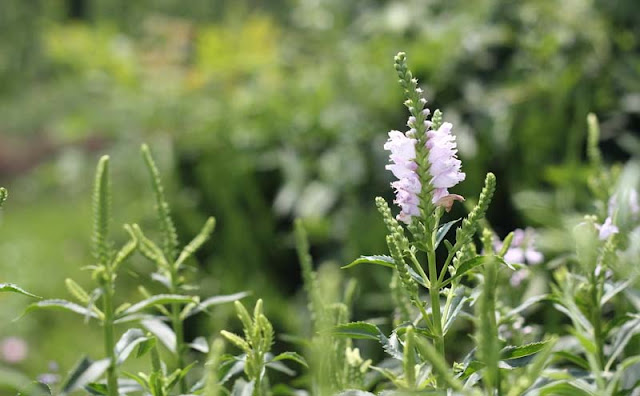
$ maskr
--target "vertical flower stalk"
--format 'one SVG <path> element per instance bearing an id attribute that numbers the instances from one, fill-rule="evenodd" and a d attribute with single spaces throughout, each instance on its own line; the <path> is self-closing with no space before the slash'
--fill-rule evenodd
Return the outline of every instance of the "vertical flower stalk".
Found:
<path id="1" fill-rule="evenodd" d="M 391 183 L 397 195 L 394 201 L 402 210 L 396 219 L 410 225 L 413 218 L 418 217 L 425 222 L 436 207 L 442 207 L 449 212 L 454 200 L 465 200 L 462 196 L 449 193 L 448 189 L 453 187 L 465 179 L 465 173 L 461 172 L 461 162 L 457 157 L 457 145 L 451 132 L 454 125 L 442 121 L 442 113 L 437 109 L 429 121 L 430 110 L 425 108 L 426 100 L 406 64 L 406 55 L 400 52 L 395 58 L 395 68 L 399 77 L 399 82 L 404 90 L 406 99 L 404 103 L 411 115 L 407 123 L 409 130 L 403 133 L 395 130 L 389 132 L 389 139 L 383 147 L 390 152 L 390 164 L 386 166 L 398 180 Z"/>
<path id="2" fill-rule="evenodd" d="M 389 139 L 383 147 L 390 152 L 390 163 L 385 167 L 398 179 L 391 184 L 395 192 L 395 202 L 401 210 L 396 219 L 408 225 L 418 241 L 416 245 L 427 253 L 429 288 L 431 307 L 431 314 L 430 318 L 423 314 L 425 322 L 434 331 L 434 346 L 441 356 L 445 356 L 444 338 L 440 306 L 440 292 L 442 281 L 437 268 L 435 251 L 437 242 L 436 234 L 442 209 L 449 211 L 456 200 L 461 201 L 465 199 L 461 196 L 449 193 L 449 189 L 465 179 L 465 175 L 461 170 L 461 162 L 457 157 L 457 146 L 452 132 L 453 124 L 442 121 L 442 113 L 437 109 L 429 120 L 430 110 L 424 107 L 427 102 L 417 81 L 409 70 L 404 53 L 399 53 L 395 58 L 395 67 L 406 98 L 404 103 L 411 114 L 407 122 L 409 130 L 403 133 L 395 130 L 389 132 Z M 424 273 L 413 251 L 396 252 L 394 259 L 401 268 L 404 261 L 401 254 L 409 254 L 418 272 Z M 416 302 L 421 311 L 425 312 L 421 301 Z"/>
<path id="3" fill-rule="evenodd" d="M 115 274 L 112 267 L 111 250 L 108 241 L 108 237 L 110 214 L 109 156 L 103 156 L 100 160 L 96 171 L 93 202 L 94 208 L 94 227 L 93 232 L 94 254 L 102 271 L 97 274 L 102 290 L 104 320 L 103 324 L 105 352 L 110 361 L 107 371 L 107 387 L 109 396 L 118 396 L 116 356 L 115 358 L 114 317 L 114 307 L 113 303 Z"/>

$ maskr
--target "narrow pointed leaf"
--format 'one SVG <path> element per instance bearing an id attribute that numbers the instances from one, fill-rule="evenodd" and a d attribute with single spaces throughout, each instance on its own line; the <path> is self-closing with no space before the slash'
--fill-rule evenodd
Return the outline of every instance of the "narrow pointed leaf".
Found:
<path id="1" fill-rule="evenodd" d="M 308 365 L 305 360 L 302 356 L 294 352 L 284 352 L 274 357 L 271 361 L 291 360 L 296 362 L 303 366 L 308 368 Z"/>
<path id="2" fill-rule="evenodd" d="M 371 264 L 375 264 L 385 266 L 391 268 L 395 268 L 395 264 L 393 258 L 389 256 L 381 255 L 375 255 L 371 256 L 362 256 L 349 264 L 340 268 L 345 269 L 350 268 L 357 265 L 366 263 Z"/>
<path id="3" fill-rule="evenodd" d="M 82 388 L 86 385 L 99 379 L 107 370 L 110 364 L 110 359 L 107 358 L 93 362 L 85 357 L 80 361 L 72 371 L 62 388 L 61 395 L 65 395 Z"/>
<path id="4" fill-rule="evenodd" d="M 146 319 L 141 322 L 142 325 L 155 336 L 164 345 L 172 352 L 175 353 L 176 351 L 176 336 L 172 329 L 167 325 L 163 322 L 157 319 Z"/>
<path id="5" fill-rule="evenodd" d="M 459 218 L 459 219 L 448 222 L 440 226 L 436 232 L 436 235 L 435 248 L 437 248 L 452 226 L 461 220 L 461 218 Z"/>
<path id="6" fill-rule="evenodd" d="M 484 264 L 488 256 L 477 256 L 473 258 L 465 261 L 460 264 L 457 269 L 455 275 L 447 279 L 443 282 L 442 286 L 445 286 L 454 280 L 458 278 L 477 267 Z M 499 261 L 504 262 L 503 260 L 496 256 L 491 256 L 491 258 L 494 258 Z"/>
<path id="7" fill-rule="evenodd" d="M 28 306 L 24 313 L 25 314 L 34 310 L 39 309 L 56 309 L 65 310 L 79 314 L 88 317 L 96 318 L 98 317 L 96 313 L 86 308 L 72 302 L 66 300 L 58 299 L 51 299 L 49 300 L 45 300 L 34 303 Z"/>
<path id="8" fill-rule="evenodd" d="M 347 337 L 357 339 L 365 339 L 381 341 L 383 339 L 387 340 L 385 336 L 378 327 L 372 324 L 364 322 L 354 322 L 337 326 L 332 331 L 333 335 Z"/>
<path id="9" fill-rule="evenodd" d="M 127 330 L 120 338 L 115 347 L 115 351 L 117 362 L 117 364 L 122 364 L 129 356 L 134 350 L 137 346 L 149 339 L 142 330 L 135 328 Z"/>
<path id="10" fill-rule="evenodd" d="M 42 297 L 33 294 L 12 283 L 0 283 L 0 292 L 9 292 L 16 293 L 36 298 L 41 299 Z"/>
<path id="11" fill-rule="evenodd" d="M 500 353 L 500 359 L 505 360 L 514 359 L 518 359 L 527 356 L 535 354 L 544 349 L 549 341 L 545 341 L 527 344 L 519 346 L 508 346 L 502 349 Z"/>
<path id="12" fill-rule="evenodd" d="M 185 315 L 185 319 L 189 317 L 203 311 L 212 306 L 233 302 L 241 299 L 249 295 L 251 292 L 239 292 L 233 294 L 227 295 L 223 295 L 210 297 L 197 304 L 194 308 Z"/>
<path id="13" fill-rule="evenodd" d="M 191 296 L 180 295 L 170 294 L 160 294 L 148 298 L 137 303 L 128 308 L 121 313 L 120 317 L 126 316 L 155 306 L 173 303 L 187 303 L 196 302 L 195 298 Z"/>
<path id="14" fill-rule="evenodd" d="M 190 343 L 187 345 L 193 349 L 202 353 L 209 353 L 209 345 L 205 337 L 198 337 L 195 339 Z"/>

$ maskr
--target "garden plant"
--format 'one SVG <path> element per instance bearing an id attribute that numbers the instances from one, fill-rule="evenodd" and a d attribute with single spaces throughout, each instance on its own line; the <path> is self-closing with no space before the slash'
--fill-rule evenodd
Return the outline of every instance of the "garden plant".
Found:
<path id="1" fill-rule="evenodd" d="M 412 75 L 405 52 L 394 57 L 394 67 L 409 115 L 406 132 L 392 130 L 382 148 L 390 153 L 386 170 L 392 173 L 393 206 L 380 196 L 374 200 L 386 229 L 387 254 L 363 255 L 343 267 L 341 273 L 315 268 L 303 219 L 295 222 L 294 237 L 308 306 L 309 332 L 305 335 L 278 334 L 264 312 L 270 302 L 246 291 L 201 298 L 186 273 L 197 270 L 192 259 L 211 238 L 216 222 L 211 216 L 192 240 L 181 246 L 159 171 L 147 145 L 141 147 L 142 162 L 148 171 L 157 217 L 157 232 L 143 233 L 141 225 L 124 224 L 125 243 L 117 247 L 112 239 L 110 157 L 104 156 L 98 161 L 93 190 L 93 263 L 86 263 L 95 286 L 89 291 L 70 278 L 64 282 L 73 300 L 43 299 L 9 283 L 0 284 L 0 291 L 12 291 L 37 299 L 25 309 L 30 316 L 45 308 L 76 314 L 79 326 L 99 326 L 103 334 L 104 356 L 80 356 L 77 365 L 59 381 L 10 380 L 9 370 L 0 377 L 13 391 L 26 395 L 204 395 L 208 396 L 327 395 L 359 396 L 376 395 L 578 395 L 607 396 L 637 395 L 640 387 L 640 306 L 639 279 L 640 204 L 636 190 L 637 165 L 607 167 L 598 148 L 599 126 L 595 115 L 589 115 L 586 170 L 592 211 L 567 221 L 570 242 L 549 261 L 537 244 L 541 230 L 517 229 L 500 239 L 486 217 L 500 183 L 492 172 L 485 175 L 483 188 L 472 197 L 455 194 L 455 188 L 467 178 L 462 161 L 458 158 L 455 127 L 440 110 L 430 111 L 419 81 Z M 389 288 L 383 291 L 394 307 L 378 318 L 358 319 L 359 287 L 356 279 L 342 279 L 363 266 L 385 274 Z M 196 314 L 208 313 L 225 303 L 233 303 L 242 333 L 229 330 L 187 338 L 184 322 Z M 132 255 L 142 254 L 148 265 L 143 275 L 153 280 L 162 292 L 152 292 L 140 284 L 140 300 L 123 302 L 118 292 L 118 275 L 126 272 Z M 554 311 L 563 317 L 549 332 L 544 313 Z M 452 216 L 462 210 L 469 211 L 462 219 Z M 0 189 L 0 204 L 6 199 L 6 190 Z M 158 243 L 146 235 L 159 235 Z M 536 287 L 541 281 L 550 287 Z"/>

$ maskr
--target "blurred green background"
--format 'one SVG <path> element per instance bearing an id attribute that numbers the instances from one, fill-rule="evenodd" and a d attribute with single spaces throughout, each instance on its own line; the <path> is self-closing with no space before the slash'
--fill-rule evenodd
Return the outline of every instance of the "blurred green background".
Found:
<path id="1" fill-rule="evenodd" d="M 0 182 L 11 194 L 2 214 L 0 234 L 0 282 L 15 282 L 44 298 L 67 297 L 63 280 L 70 276 L 89 288 L 89 273 L 79 269 L 92 263 L 90 249 L 92 176 L 99 155 L 111 154 L 113 171 L 113 239 L 125 240 L 121 224 L 137 222 L 152 236 L 157 229 L 150 186 L 138 149 L 143 141 L 150 145 L 164 177 L 182 243 L 193 237 L 209 214 L 219 221 L 213 238 L 194 263 L 206 275 L 197 277 L 201 295 L 250 290 L 264 299 L 268 313 L 280 333 L 298 333 L 304 326 L 304 303 L 291 231 L 293 218 L 302 217 L 310 233 L 314 259 L 337 268 L 361 254 L 384 253 L 384 230 L 372 200 L 377 194 L 392 199 L 383 145 L 389 129 L 404 129 L 407 116 L 391 62 L 397 51 L 407 51 L 410 65 L 430 100 L 429 108 L 442 108 L 446 120 L 453 122 L 467 179 L 454 192 L 470 197 L 477 196 L 486 171 L 496 172 L 500 186 L 489 219 L 502 236 L 515 227 L 559 223 L 558 214 L 588 207 L 582 161 L 588 111 L 595 112 L 602 121 L 602 144 L 607 161 L 625 160 L 640 153 L 640 139 L 634 134 L 640 123 L 640 4 L 634 0 L 500 0 L 406 0 L 189 0 L 5 0 L 0 3 Z M 68 313 L 36 312 L 12 323 L 30 301 L 26 297 L 2 295 L 0 337 L 19 336 L 28 341 L 28 357 L 16 366 L 34 376 L 48 370 L 48 361 L 56 361 L 65 372 L 83 352 L 100 357 L 99 329 Z M 374 316 L 387 311 L 387 272 L 358 268 L 345 275 L 358 277 L 361 287 L 357 316 Z M 138 298 L 134 284 L 146 283 L 151 267 L 137 255 L 118 285 L 118 299 Z M 188 338 L 227 326 L 228 306 L 188 323 Z"/>

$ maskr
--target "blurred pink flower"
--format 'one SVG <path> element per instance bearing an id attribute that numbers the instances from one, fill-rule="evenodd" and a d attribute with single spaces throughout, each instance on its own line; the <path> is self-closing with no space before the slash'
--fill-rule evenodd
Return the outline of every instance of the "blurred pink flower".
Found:
<path id="1" fill-rule="evenodd" d="M 28 351 L 28 346 L 26 342 L 21 338 L 15 337 L 8 337 L 1 341 L 0 348 L 3 360 L 7 362 L 12 364 L 19 363 L 25 359 L 27 355 Z"/>
<path id="2" fill-rule="evenodd" d="M 610 216 L 605 219 L 605 222 L 601 225 L 596 223 L 595 225 L 599 232 L 599 239 L 604 240 L 608 239 L 612 235 L 618 233 L 619 231 L 618 227 L 613 224 L 611 216 Z"/>
<path id="3" fill-rule="evenodd" d="M 418 195 L 421 190 L 422 185 L 416 172 L 417 166 L 415 159 L 416 154 L 415 147 L 417 140 L 407 136 L 401 132 L 393 130 L 389 132 L 389 138 L 383 148 L 391 152 L 390 159 L 392 163 L 386 166 L 386 169 L 391 171 L 398 180 L 391 184 L 396 192 L 396 199 L 393 201 L 401 207 L 401 211 L 397 218 L 407 224 L 411 223 L 411 217 L 419 214 L 419 200 Z"/>

